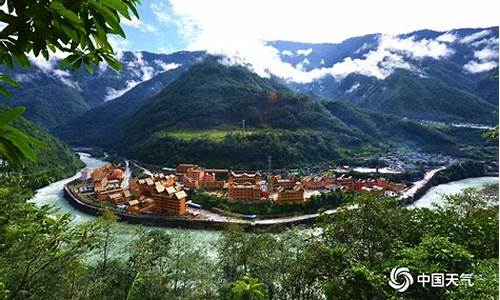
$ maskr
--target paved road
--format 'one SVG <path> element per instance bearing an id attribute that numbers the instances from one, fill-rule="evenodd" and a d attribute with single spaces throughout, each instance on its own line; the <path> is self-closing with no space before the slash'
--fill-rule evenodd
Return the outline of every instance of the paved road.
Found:
<path id="1" fill-rule="evenodd" d="M 199 218 L 220 222 L 223 222 L 235 224 L 254 224 L 271 225 L 275 224 L 277 225 L 281 224 L 294 223 L 306 220 L 315 219 L 319 217 L 319 213 L 311 214 L 307 214 L 303 215 L 268 219 L 244 220 L 236 218 L 225 216 L 220 215 L 207 210 L 202 209 L 188 208 L 189 212 L 199 212 Z M 337 209 L 331 209 L 324 212 L 324 213 L 329 215 L 334 213 Z"/>

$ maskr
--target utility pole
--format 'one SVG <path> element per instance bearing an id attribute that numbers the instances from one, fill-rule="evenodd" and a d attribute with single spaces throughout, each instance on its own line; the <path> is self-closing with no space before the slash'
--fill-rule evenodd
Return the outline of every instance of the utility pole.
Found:
<path id="1" fill-rule="evenodd" d="M 244 134 L 245 131 L 245 119 L 242 119 L 242 130 Z"/>

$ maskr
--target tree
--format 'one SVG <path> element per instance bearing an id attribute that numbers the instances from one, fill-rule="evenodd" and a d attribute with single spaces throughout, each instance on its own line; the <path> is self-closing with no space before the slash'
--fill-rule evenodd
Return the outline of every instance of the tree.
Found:
<path id="1" fill-rule="evenodd" d="M 232 293 L 236 299 L 247 300 L 264 299 L 266 295 L 265 292 L 265 287 L 261 282 L 260 284 L 258 279 L 254 278 L 245 277 L 244 279 L 236 281 L 231 289 Z"/>
<path id="2" fill-rule="evenodd" d="M 0 64 L 13 69 L 16 64 L 22 67 L 30 66 L 28 55 L 41 56 L 47 60 L 57 52 L 68 55 L 61 61 L 61 68 L 70 66 L 73 71 L 78 69 L 83 64 L 89 72 L 93 73 L 93 67 L 104 61 L 117 71 L 121 67 L 119 62 L 114 56 L 114 51 L 108 39 L 108 35 L 126 36 L 120 26 L 120 18 L 132 19 L 130 12 L 138 18 L 136 7 L 140 0 L 45 0 L 37 1 L 15 0 L 0 0 L 0 24 L 5 25 L 0 33 Z M 0 156 L 15 165 L 22 163 L 29 160 L 34 160 L 36 156 L 31 148 L 40 144 L 34 139 L 13 128 L 12 122 L 20 116 L 24 109 L 18 107 L 13 111 L 0 112 Z M 15 87 L 20 86 L 17 82 L 8 76 L 0 74 L 0 81 Z M 0 93 L 9 98 L 10 94 L 4 86 L 0 85 Z"/>
<path id="3" fill-rule="evenodd" d="M 102 229 L 99 231 L 103 234 L 100 238 L 102 251 L 102 274 L 103 278 L 106 274 L 106 270 L 109 256 L 109 251 L 113 242 L 114 234 L 113 226 L 119 218 L 110 210 L 105 210 L 103 214 L 100 218 L 98 222 Z"/>

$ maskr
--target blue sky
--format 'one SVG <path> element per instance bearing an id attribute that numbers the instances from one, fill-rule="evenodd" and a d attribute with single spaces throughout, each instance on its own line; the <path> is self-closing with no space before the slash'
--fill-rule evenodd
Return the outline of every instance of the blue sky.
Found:
<path id="1" fill-rule="evenodd" d="M 339 42 L 350 37 L 373 33 L 397 34 L 422 29 L 446 30 L 463 27 L 483 27 L 498 26 L 500 19 L 500 0 L 475 0 L 472 6 L 469 1 L 439 0 L 402 1 L 398 0 L 360 0 L 338 1 L 312 0 L 143 0 L 139 8 L 140 20 L 122 21 L 127 36 L 127 40 L 115 41 L 115 45 L 122 50 L 143 50 L 152 52 L 167 53 L 184 49 L 197 50 L 213 49 L 217 51 L 251 46 L 257 41 L 280 39 L 309 42 Z"/>
<path id="2" fill-rule="evenodd" d="M 165 15 L 171 15 L 171 7 L 169 1 L 156 1 L 146 0 L 137 8 L 140 16 L 140 21 L 134 19 L 133 21 L 121 20 L 127 37 L 125 41 L 121 40 L 118 43 L 120 49 L 127 50 L 140 51 L 144 50 L 159 53 L 169 53 L 187 48 L 189 42 L 182 36 L 177 25 L 173 22 L 169 22 L 166 20 L 161 21 L 154 11 L 162 10 Z"/>

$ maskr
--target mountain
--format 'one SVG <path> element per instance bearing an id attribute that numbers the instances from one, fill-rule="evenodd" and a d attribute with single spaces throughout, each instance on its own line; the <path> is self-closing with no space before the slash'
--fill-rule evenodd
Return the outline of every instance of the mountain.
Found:
<path id="1" fill-rule="evenodd" d="M 31 68 L 21 68 L 9 69 L 0 66 L 0 73 L 8 75 L 15 79 L 22 84 L 21 88 L 10 88 L 13 98 L 7 100 L 0 97 L 3 103 L 13 106 L 21 105 L 27 108 L 25 116 L 39 125 L 47 129 L 53 128 L 77 116 L 90 109 L 104 104 L 108 101 L 119 97 L 140 83 L 148 81 L 160 74 L 174 71 L 178 68 L 184 69 L 204 55 L 204 52 L 190 52 L 182 51 L 167 55 L 144 52 L 123 52 L 119 56 L 123 69 L 118 73 L 105 64 L 96 67 L 93 75 L 82 69 L 75 72 L 59 68 L 59 59 L 53 58 L 48 61 L 38 58 L 31 58 Z"/>
<path id="2" fill-rule="evenodd" d="M 350 38 L 339 43 L 309 43 L 285 41 L 269 41 L 266 45 L 273 48 L 279 56 L 262 58 L 276 60 L 265 71 L 270 75 L 296 92 L 308 94 L 314 98 L 347 101 L 361 107 L 389 113 L 419 121 L 426 120 L 448 122 L 467 122 L 487 124 L 496 124 L 498 116 L 498 70 L 498 27 L 470 29 L 456 29 L 445 32 L 422 30 L 394 36 L 374 34 Z M 122 72 L 115 72 L 104 64 L 98 67 L 92 76 L 82 69 L 74 73 L 59 69 L 57 58 L 47 62 L 37 58 L 31 58 L 32 68 L 8 70 L 2 67 L 0 72 L 9 75 L 22 83 L 24 87 L 11 90 L 14 96 L 9 105 L 22 105 L 27 107 L 26 117 L 47 129 L 53 129 L 68 121 L 123 95 L 143 83 L 152 81 L 151 86 L 170 82 L 169 78 L 154 78 L 165 72 L 173 72 L 179 75 L 179 69 L 184 71 L 204 56 L 204 52 L 182 51 L 166 55 L 143 52 L 125 52 L 118 54 L 123 66 Z M 137 96 L 144 99 L 154 94 L 138 92 Z M 97 125 L 88 130 L 100 131 Z M 121 115 L 123 111 L 116 111 L 114 116 Z M 136 106 L 131 101 L 131 111 Z M 121 105 L 128 106 L 124 100 Z"/>
<path id="3" fill-rule="evenodd" d="M 34 148 L 37 158 L 35 162 L 27 162 L 19 171 L 30 185 L 31 188 L 36 189 L 46 185 L 51 182 L 72 176 L 81 168 L 85 166 L 83 163 L 73 151 L 64 143 L 38 126 L 22 117 L 15 120 L 14 125 L 25 133 L 39 140 L 43 144 Z"/>
<path id="4" fill-rule="evenodd" d="M 354 159 L 360 152 L 364 155 L 393 146 L 425 149 L 431 151 L 457 151 L 457 144 L 445 134 L 414 122 L 356 107 L 346 102 L 321 101 L 302 94 L 296 94 L 277 80 L 260 77 L 243 66 L 223 64 L 221 58 L 208 56 L 201 62 L 193 65 L 158 93 L 129 109 L 123 109 L 125 100 L 116 99 L 92 110 L 54 131 L 63 139 L 74 144 L 93 145 L 112 149 L 121 154 L 147 163 L 173 165 L 181 162 L 192 161 L 209 166 L 228 166 L 246 168 L 263 168 L 268 155 L 272 156 L 274 166 L 289 166 L 341 159 Z M 109 123 L 97 134 L 92 130 L 94 124 Z M 127 93 L 135 93 L 144 87 L 138 86 Z M 242 120 L 245 120 L 245 131 L 242 130 Z"/>
<path id="5" fill-rule="evenodd" d="M 352 38 L 337 44 L 317 44 L 282 41 L 269 42 L 279 53 L 281 60 L 302 71 L 300 78 L 287 78 L 289 84 L 295 91 L 313 93 L 324 98 L 346 100 L 360 106 L 418 120 L 429 120 L 449 122 L 470 122 L 490 124 L 496 124 L 498 117 L 498 80 L 493 79 L 498 72 L 498 27 L 473 29 L 459 29 L 443 32 L 423 30 L 396 36 L 389 36 L 378 34 Z"/>
<path id="6" fill-rule="evenodd" d="M 133 118 L 132 113 L 146 101 L 150 97 L 155 95 L 189 68 L 190 63 L 187 63 L 177 68 L 167 71 L 161 73 L 149 80 L 141 83 L 134 87 L 118 98 L 110 100 L 105 103 L 75 117 L 57 127 L 53 128 L 53 132 L 70 144 L 75 145 L 89 145 L 112 146 L 119 142 L 125 133 L 123 125 L 127 123 L 129 118 Z M 110 132 L 115 133 L 110 136 Z"/>

